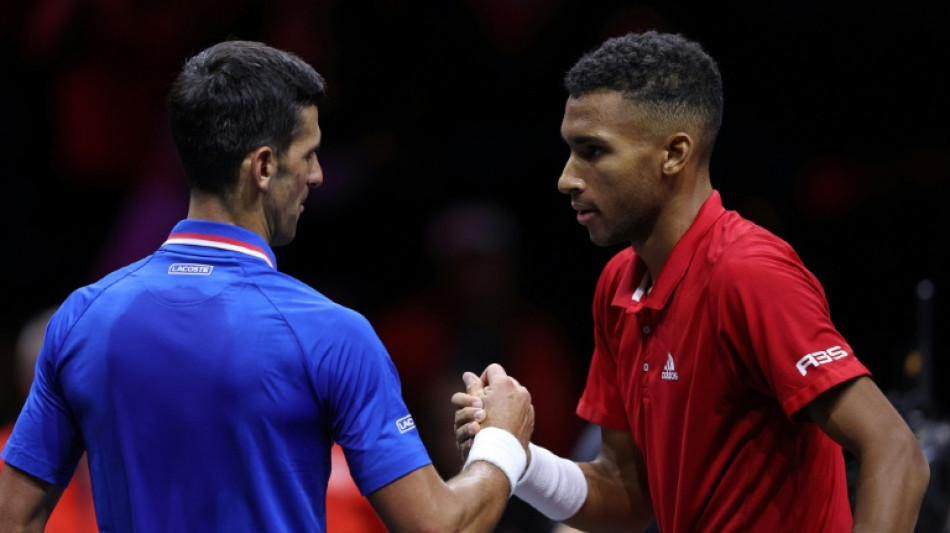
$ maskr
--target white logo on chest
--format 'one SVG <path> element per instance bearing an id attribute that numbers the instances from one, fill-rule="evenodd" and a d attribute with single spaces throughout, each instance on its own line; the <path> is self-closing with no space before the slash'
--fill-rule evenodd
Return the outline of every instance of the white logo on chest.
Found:
<path id="1" fill-rule="evenodd" d="M 668 353 L 667 362 L 660 377 L 665 380 L 678 380 L 678 374 L 675 369 L 675 365 L 671 353 Z"/>

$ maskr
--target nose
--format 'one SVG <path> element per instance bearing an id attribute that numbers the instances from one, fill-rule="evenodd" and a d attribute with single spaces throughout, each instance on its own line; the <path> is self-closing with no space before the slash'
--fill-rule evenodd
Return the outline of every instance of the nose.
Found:
<path id="1" fill-rule="evenodd" d="M 322 168 L 318 161 L 316 161 L 308 174 L 307 179 L 307 184 L 309 188 L 313 189 L 317 188 L 322 185 L 323 181 L 323 173 Z"/>
<path id="2" fill-rule="evenodd" d="M 559 192 L 570 195 L 582 192 L 586 186 L 586 182 L 578 176 L 573 156 L 570 156 L 558 180 L 557 185 Z"/>

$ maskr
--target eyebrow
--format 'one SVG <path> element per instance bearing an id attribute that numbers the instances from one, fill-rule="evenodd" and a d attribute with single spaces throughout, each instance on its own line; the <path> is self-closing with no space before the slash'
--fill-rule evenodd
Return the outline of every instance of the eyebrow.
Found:
<path id="1" fill-rule="evenodd" d="M 572 144 L 580 144 L 599 143 L 603 143 L 604 139 L 598 136 L 592 135 L 569 135 L 565 137 L 565 141 Z"/>

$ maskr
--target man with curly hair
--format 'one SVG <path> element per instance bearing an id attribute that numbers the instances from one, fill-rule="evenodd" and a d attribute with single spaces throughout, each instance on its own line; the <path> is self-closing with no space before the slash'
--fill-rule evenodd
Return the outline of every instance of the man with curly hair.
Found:
<path id="1" fill-rule="evenodd" d="M 650 31 L 613 38 L 580 59 L 566 75 L 567 101 L 560 132 L 571 151 L 558 183 L 595 245 L 631 244 L 609 260 L 598 280 L 593 303 L 594 351 L 586 386 L 576 413 L 602 429 L 599 455 L 590 462 L 572 462 L 531 444 L 529 468 L 514 492 L 549 517 L 584 530 L 645 528 L 654 519 L 662 532 L 775 532 L 912 531 L 929 478 L 929 467 L 915 437 L 832 322 L 824 290 L 787 243 L 725 207 L 710 180 L 710 158 L 723 115 L 722 83 L 717 65 L 699 44 L 680 35 Z M 478 425 L 472 404 L 484 384 L 471 372 L 464 377 L 468 393 L 456 393 L 457 436 L 464 452 Z M 842 446 L 860 461 L 853 513 L 850 505 Z"/>

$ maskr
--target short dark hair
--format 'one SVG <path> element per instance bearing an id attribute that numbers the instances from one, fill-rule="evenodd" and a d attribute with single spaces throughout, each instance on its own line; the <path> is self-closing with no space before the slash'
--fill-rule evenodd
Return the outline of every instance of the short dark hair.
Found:
<path id="1" fill-rule="evenodd" d="M 714 141 L 722 121 L 723 105 L 722 79 L 717 64 L 704 50 L 701 45 L 679 34 L 648 31 L 643 33 L 631 33 L 609 39 L 596 49 L 586 54 L 570 69 L 565 78 L 565 87 L 570 95 L 576 98 L 601 89 L 620 91 L 629 100 L 660 116 L 672 119 L 685 119 L 696 125 L 707 137 L 710 148 Z"/>
<path id="2" fill-rule="evenodd" d="M 325 81 L 311 66 L 294 54 L 273 48 L 259 42 L 232 40 L 212 45 L 188 60 L 172 85 L 168 99 L 172 136 L 191 188 L 212 194 L 225 195 L 234 189 L 241 162 L 248 153 L 261 146 L 270 146 L 279 154 L 288 148 L 301 126 L 300 113 L 304 108 L 322 102 L 326 92 Z"/>

